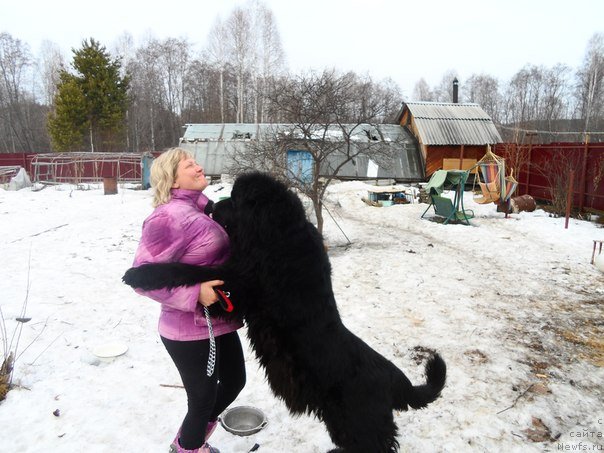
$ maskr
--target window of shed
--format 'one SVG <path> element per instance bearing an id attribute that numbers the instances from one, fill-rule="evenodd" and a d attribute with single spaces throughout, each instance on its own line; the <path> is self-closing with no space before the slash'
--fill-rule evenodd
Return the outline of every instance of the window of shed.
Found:
<path id="1" fill-rule="evenodd" d="M 252 138 L 252 134 L 249 132 L 244 132 L 234 131 L 232 135 L 232 139 L 250 139 Z"/>

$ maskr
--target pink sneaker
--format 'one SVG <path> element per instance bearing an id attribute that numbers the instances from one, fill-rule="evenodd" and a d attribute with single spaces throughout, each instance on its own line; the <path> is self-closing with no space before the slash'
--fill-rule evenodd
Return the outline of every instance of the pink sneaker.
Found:
<path id="1" fill-rule="evenodd" d="M 219 449 L 216 448 L 211 446 L 206 442 L 201 448 L 200 447 L 199 453 L 220 453 Z"/>
<path id="2" fill-rule="evenodd" d="M 213 447 L 206 443 L 199 448 L 194 449 L 190 450 L 183 448 L 179 443 L 177 438 L 171 445 L 170 448 L 169 453 L 221 453 L 218 449 Z"/>
<path id="3" fill-rule="evenodd" d="M 209 445 L 207 441 L 216 429 L 218 425 L 218 420 L 214 420 L 216 421 L 211 421 L 207 424 L 205 438 L 205 444 L 201 447 L 197 449 L 189 450 L 183 448 L 179 443 L 179 439 L 181 431 L 180 427 L 170 447 L 169 453 L 221 453 L 218 449 Z"/>
<path id="4" fill-rule="evenodd" d="M 211 436 L 216 429 L 218 425 L 218 420 L 214 420 L 216 421 L 212 421 L 208 422 L 206 429 L 205 441 L 207 442 L 207 441 Z"/>

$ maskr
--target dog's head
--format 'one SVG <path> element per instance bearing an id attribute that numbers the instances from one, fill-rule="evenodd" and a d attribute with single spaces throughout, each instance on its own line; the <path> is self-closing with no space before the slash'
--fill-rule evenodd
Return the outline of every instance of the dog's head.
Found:
<path id="1" fill-rule="evenodd" d="M 224 227 L 231 237 L 238 234 L 245 235 L 247 240 L 261 240 L 270 239 L 276 234 L 284 233 L 292 228 L 302 226 L 306 221 L 306 215 L 300 199 L 282 182 L 265 173 L 252 172 L 244 174 L 238 177 L 235 182 L 229 199 L 219 201 L 215 206 L 213 216 L 216 221 Z"/>

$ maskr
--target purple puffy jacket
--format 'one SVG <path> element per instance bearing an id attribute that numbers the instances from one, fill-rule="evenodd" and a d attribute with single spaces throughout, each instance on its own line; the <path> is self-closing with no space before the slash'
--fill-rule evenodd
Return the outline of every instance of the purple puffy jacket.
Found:
<path id="1" fill-rule="evenodd" d="M 198 191 L 172 188 L 170 201 L 157 207 L 143 223 L 142 236 L 135 257 L 133 267 L 149 263 L 178 262 L 199 265 L 213 265 L 223 263 L 229 256 L 229 240 L 225 230 L 203 212 L 209 200 L 205 195 Z M 161 312 L 159 320 L 159 331 L 160 335 L 171 340 L 184 341 L 205 339 L 209 337 L 208 328 L 204 315 L 202 305 L 198 303 L 200 284 L 194 286 L 146 291 L 136 289 L 138 293 L 161 303 Z M 238 322 L 229 322 L 216 318 L 212 318 L 213 335 L 217 336 L 237 330 L 243 325 Z"/>

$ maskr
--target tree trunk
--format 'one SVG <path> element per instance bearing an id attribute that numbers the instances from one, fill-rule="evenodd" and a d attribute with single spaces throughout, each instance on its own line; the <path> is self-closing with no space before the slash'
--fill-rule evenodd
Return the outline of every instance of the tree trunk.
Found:
<path id="1" fill-rule="evenodd" d="M 236 123 L 243 123 L 243 74 L 240 70 L 237 75 L 237 108 Z"/>
<path id="2" fill-rule="evenodd" d="M 219 93 L 220 107 L 221 123 L 223 124 L 225 123 L 224 106 L 224 70 L 221 65 L 220 70 L 220 84 L 219 88 L 220 92 Z"/>
<path id="3" fill-rule="evenodd" d="M 91 152 L 94 152 L 93 133 L 93 129 L 92 120 L 89 127 L 89 132 L 90 148 Z"/>
<path id="4" fill-rule="evenodd" d="M 254 124 L 258 124 L 258 109 L 259 103 L 258 84 L 258 75 L 254 76 Z"/>
<path id="5" fill-rule="evenodd" d="M 324 220 L 322 210 L 322 201 L 319 199 L 313 196 L 312 200 L 315 213 L 317 221 L 317 230 L 318 230 L 321 235 L 323 231 Z"/>
<path id="6" fill-rule="evenodd" d="M 152 151 L 156 151 L 155 144 L 155 137 L 154 122 L 154 118 L 153 105 L 151 105 L 150 112 L 150 122 L 151 142 L 151 147 Z"/>

